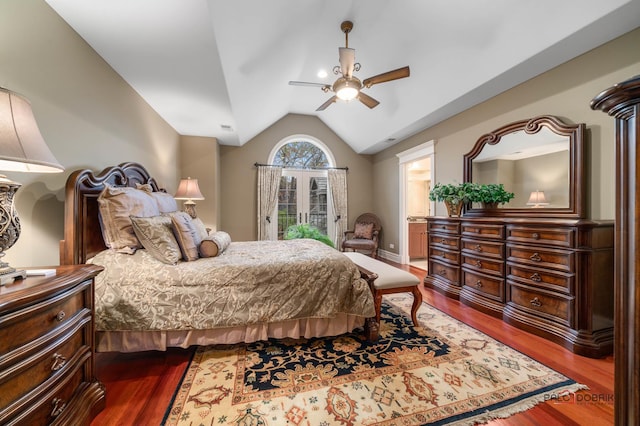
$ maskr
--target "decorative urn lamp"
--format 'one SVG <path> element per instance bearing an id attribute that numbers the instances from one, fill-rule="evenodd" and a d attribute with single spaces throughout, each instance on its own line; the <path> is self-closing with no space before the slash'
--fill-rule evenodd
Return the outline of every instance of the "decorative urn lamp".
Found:
<path id="1" fill-rule="evenodd" d="M 20 95 L 7 89 L 0 87 L 0 171 L 43 173 L 61 172 L 65 169 L 55 158 L 47 146 L 40 132 L 34 117 L 29 101 Z M 17 212 L 14 205 L 14 195 L 21 185 L 0 174 L 0 286 L 9 283 L 18 278 L 25 278 L 27 273 L 23 270 L 17 270 L 2 260 L 6 250 L 13 246 L 20 236 L 21 228 Z"/>
<path id="2" fill-rule="evenodd" d="M 197 217 L 194 200 L 204 200 L 204 197 L 200 191 L 198 183 L 198 179 L 193 179 L 189 177 L 186 179 L 182 179 L 179 184 L 176 194 L 173 196 L 177 200 L 186 200 L 184 203 L 184 211 L 188 213 L 193 218 Z"/>

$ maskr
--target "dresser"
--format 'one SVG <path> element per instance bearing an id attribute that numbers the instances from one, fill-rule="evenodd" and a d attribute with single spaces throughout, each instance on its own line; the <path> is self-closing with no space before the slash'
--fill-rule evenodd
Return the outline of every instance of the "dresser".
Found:
<path id="1" fill-rule="evenodd" d="M 94 376 L 94 278 L 103 268 L 93 265 L 57 266 L 56 275 L 45 277 L 31 277 L 0 287 L 0 425 L 22 424 L 29 425 L 76 425 L 89 424 L 94 416 L 104 407 L 105 399 L 104 386 Z"/>
<path id="2" fill-rule="evenodd" d="M 429 245 L 429 269 L 424 284 L 479 310 L 502 319 L 508 323 L 559 343 L 578 354 L 591 357 L 600 357 L 613 352 L 613 256 L 614 230 L 613 221 L 600 221 L 522 218 L 469 218 L 427 217 Z"/>

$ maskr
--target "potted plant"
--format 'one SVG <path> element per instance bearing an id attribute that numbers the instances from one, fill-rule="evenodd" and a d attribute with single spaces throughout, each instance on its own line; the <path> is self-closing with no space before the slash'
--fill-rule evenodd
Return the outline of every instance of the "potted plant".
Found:
<path id="1" fill-rule="evenodd" d="M 285 232 L 283 238 L 286 240 L 302 238 L 306 238 L 313 239 L 317 240 L 335 249 L 333 242 L 327 235 L 322 233 L 319 229 L 311 225 L 307 224 L 300 224 L 298 225 L 293 225 L 288 227 Z"/>
<path id="2" fill-rule="evenodd" d="M 503 184 L 482 184 L 472 183 L 470 186 L 469 201 L 474 202 L 482 203 L 484 208 L 497 208 L 498 205 L 509 202 L 515 196 L 514 193 L 506 191 Z"/>
<path id="3" fill-rule="evenodd" d="M 469 196 L 470 192 L 471 184 L 467 183 L 457 184 L 448 184 L 436 183 L 429 193 L 429 199 L 432 201 L 440 201 L 444 202 L 449 216 L 460 216 L 464 204 L 470 200 Z"/>

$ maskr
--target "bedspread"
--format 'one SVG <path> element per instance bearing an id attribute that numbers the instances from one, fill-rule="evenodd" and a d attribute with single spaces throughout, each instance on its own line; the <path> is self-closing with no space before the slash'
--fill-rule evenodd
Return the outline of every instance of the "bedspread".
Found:
<path id="1" fill-rule="evenodd" d="M 375 314 L 371 291 L 354 264 L 340 252 L 314 240 L 298 239 L 283 241 L 232 242 L 221 256 L 170 265 L 161 263 L 144 250 L 138 250 L 134 255 L 122 254 L 109 249 L 100 253 L 89 262 L 104 266 L 105 270 L 96 277 L 95 298 L 96 330 L 200 330 L 305 318 L 333 318 L 338 312 L 373 318 Z"/>

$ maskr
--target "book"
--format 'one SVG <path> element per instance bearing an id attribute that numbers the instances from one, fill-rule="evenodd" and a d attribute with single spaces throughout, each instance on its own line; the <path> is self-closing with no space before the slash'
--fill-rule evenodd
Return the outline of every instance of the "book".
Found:
<path id="1" fill-rule="evenodd" d="M 27 277 L 32 276 L 52 276 L 56 275 L 56 269 L 27 269 L 26 271 Z"/>

